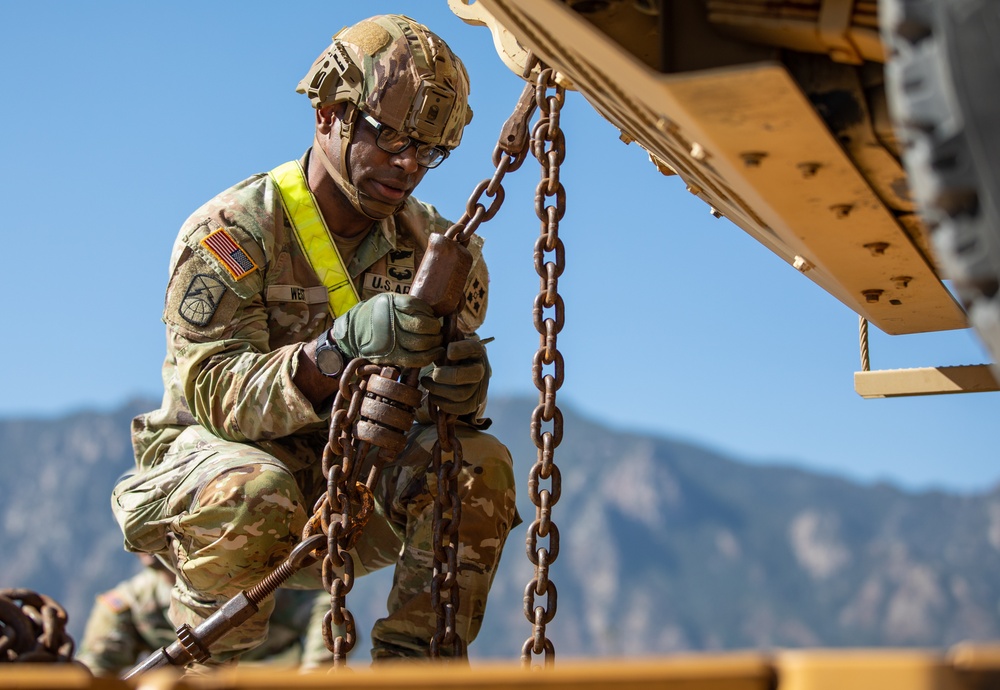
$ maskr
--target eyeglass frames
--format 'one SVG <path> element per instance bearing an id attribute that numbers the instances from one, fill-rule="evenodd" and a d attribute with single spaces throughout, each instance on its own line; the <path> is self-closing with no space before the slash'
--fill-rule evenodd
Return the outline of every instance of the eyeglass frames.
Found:
<path id="1" fill-rule="evenodd" d="M 411 145 L 416 146 L 416 160 L 419 165 L 428 168 L 434 168 L 440 165 L 449 155 L 450 151 L 446 148 L 421 142 L 381 123 L 366 113 L 359 111 L 362 119 L 377 131 L 376 143 L 380 149 L 388 153 L 395 154 L 403 152 Z"/>

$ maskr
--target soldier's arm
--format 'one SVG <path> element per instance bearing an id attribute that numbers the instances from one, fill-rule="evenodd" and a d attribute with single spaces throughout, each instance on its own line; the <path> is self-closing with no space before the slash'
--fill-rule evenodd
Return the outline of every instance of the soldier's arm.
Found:
<path id="1" fill-rule="evenodd" d="M 168 348 L 176 363 L 172 385 L 179 387 L 194 419 L 219 437 L 234 441 L 261 440 L 283 437 L 322 420 L 314 405 L 330 394 L 311 377 L 304 378 L 299 369 L 313 366 L 311 359 L 301 354 L 305 344 L 297 343 L 271 349 L 268 316 L 262 296 L 264 253 L 249 234 L 238 228 L 225 228 L 209 220 L 181 236 L 168 288 L 163 317 L 168 327 Z M 214 255 L 203 250 L 205 238 L 221 229 L 250 262 L 246 274 L 221 263 Z"/>

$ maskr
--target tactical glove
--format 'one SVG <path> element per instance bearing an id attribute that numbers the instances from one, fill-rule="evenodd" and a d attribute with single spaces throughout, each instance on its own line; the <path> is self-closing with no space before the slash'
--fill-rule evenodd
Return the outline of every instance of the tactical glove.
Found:
<path id="1" fill-rule="evenodd" d="M 478 414 L 486 399 L 491 371 L 484 345 L 477 339 L 468 339 L 449 343 L 447 351 L 448 363 L 441 365 L 433 364 L 421 370 L 420 384 L 428 391 L 430 402 L 436 404 L 441 411 L 456 415 Z"/>
<path id="2" fill-rule="evenodd" d="M 415 297 L 390 293 L 381 293 L 356 305 L 335 320 L 331 335 L 342 352 L 349 358 L 363 357 L 376 364 L 397 366 L 405 368 L 426 366 L 443 352 L 442 346 L 441 323 L 426 302 Z"/>

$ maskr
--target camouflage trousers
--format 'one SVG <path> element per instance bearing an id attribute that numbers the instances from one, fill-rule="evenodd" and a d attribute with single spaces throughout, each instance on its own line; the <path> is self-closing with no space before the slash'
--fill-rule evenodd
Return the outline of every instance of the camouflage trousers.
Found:
<path id="1" fill-rule="evenodd" d="M 199 426 L 190 426 L 172 443 L 169 451 L 154 468 L 121 479 L 112 495 L 112 509 L 121 527 L 129 550 L 156 553 L 177 575 L 168 616 L 175 626 L 200 624 L 228 599 L 259 582 L 288 555 L 299 539 L 315 500 L 325 487 L 318 457 L 303 470 L 293 472 L 284 462 L 254 446 L 222 440 Z M 373 659 L 426 656 L 437 624 L 430 593 L 433 553 L 433 508 L 436 485 L 431 452 L 436 436 L 436 428 L 417 424 L 410 431 L 406 448 L 384 469 L 375 490 L 376 510 L 353 550 L 356 577 L 393 564 L 395 568 L 387 615 L 375 623 L 371 634 Z M 482 623 L 487 597 L 507 534 L 518 521 L 510 452 L 494 437 L 459 424 L 455 432 L 463 447 L 463 467 L 457 480 L 462 504 L 457 571 L 462 603 L 457 616 L 457 631 L 466 644 L 475 638 Z M 214 658 L 224 660 L 260 644 L 267 636 L 267 622 L 274 606 L 270 598 L 253 617 L 214 646 Z M 299 588 L 323 588 L 318 564 L 295 575 L 287 584 Z"/>

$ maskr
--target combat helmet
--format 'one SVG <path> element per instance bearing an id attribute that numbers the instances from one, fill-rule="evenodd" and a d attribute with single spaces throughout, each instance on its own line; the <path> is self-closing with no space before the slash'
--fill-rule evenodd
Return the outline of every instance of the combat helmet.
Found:
<path id="1" fill-rule="evenodd" d="M 464 127 L 472 119 L 472 109 L 468 106 L 469 80 L 464 65 L 441 38 L 411 18 L 401 15 L 379 15 L 342 29 L 333 38 L 333 42 L 316 60 L 296 90 L 307 95 L 315 109 L 343 101 L 352 104 L 342 121 L 340 170 L 336 169 L 319 146 L 315 146 L 325 167 L 358 210 L 374 219 L 386 218 L 400 208 L 371 198 L 353 186 L 348 165 L 347 149 L 352 138 L 358 109 L 387 126 L 424 143 L 451 149 L 459 145 Z"/>

